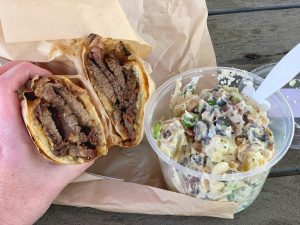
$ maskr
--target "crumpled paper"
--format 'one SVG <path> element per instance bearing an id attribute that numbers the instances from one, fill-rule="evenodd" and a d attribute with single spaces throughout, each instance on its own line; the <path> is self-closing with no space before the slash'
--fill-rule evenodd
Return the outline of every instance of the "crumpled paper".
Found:
<path id="1" fill-rule="evenodd" d="M 54 40 L 83 37 L 91 33 L 96 33 L 105 37 L 127 40 L 133 44 L 141 57 L 149 57 L 145 59 L 151 64 L 153 71 L 151 75 L 157 87 L 172 76 L 189 69 L 206 66 L 212 66 L 216 64 L 215 57 L 206 22 L 207 16 L 206 4 L 204 0 L 118 0 L 99 0 L 95 1 L 89 0 L 71 1 L 67 0 L 53 1 L 48 0 L 40 1 L 33 0 L 21 1 L 14 0 L 8 1 L 0 0 L 0 17 L 2 28 L 0 32 L 0 57 L 12 60 L 25 60 L 36 62 L 40 65 L 60 74 L 76 74 L 71 62 L 59 55 L 49 57 Z M 158 159 L 145 137 L 139 146 L 124 149 L 117 147 L 110 149 L 108 155 L 98 159 L 88 171 L 76 179 L 63 190 L 53 203 L 83 207 L 86 206 L 109 211 L 154 214 L 186 215 L 209 216 L 231 218 L 236 210 L 236 204 L 229 202 L 218 202 L 206 201 L 166 190 Z M 149 54 L 152 46 L 152 55 Z"/>
<path id="2" fill-rule="evenodd" d="M 151 63 L 153 71 L 152 76 L 155 82 L 158 86 L 176 74 L 183 72 L 192 68 L 207 66 L 216 66 L 215 56 L 207 26 L 207 16 L 208 14 L 205 0 L 119 0 L 128 19 L 131 24 L 136 31 L 146 42 L 152 46 L 153 50 L 151 54 L 146 60 Z"/>
<path id="3" fill-rule="evenodd" d="M 142 40 L 131 27 L 117 0 L 99 0 L 95 1 L 87 0 L 72 1 L 68 0 L 57 1 L 45 0 L 41 1 L 31 0 L 22 1 L 14 0 L 8 1 L 0 0 L 0 17 L 2 28 L 0 31 L 0 55 L 5 58 L 12 60 L 26 60 L 36 62 L 47 62 L 52 60 L 55 56 L 49 55 L 54 40 L 80 38 L 88 35 L 92 32 L 100 34 L 104 37 L 111 37 L 118 39 L 129 40 L 137 53 L 139 53 L 142 58 L 148 55 L 151 51 L 151 47 Z"/>

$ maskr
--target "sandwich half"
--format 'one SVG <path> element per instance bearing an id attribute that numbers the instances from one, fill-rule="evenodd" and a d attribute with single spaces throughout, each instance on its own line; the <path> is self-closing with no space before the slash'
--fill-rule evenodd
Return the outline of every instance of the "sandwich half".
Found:
<path id="1" fill-rule="evenodd" d="M 121 138 L 121 142 L 115 144 L 123 146 L 133 146 L 139 144 L 143 136 L 144 111 L 145 105 L 151 93 L 151 88 L 152 82 L 145 70 L 141 61 L 129 45 L 121 41 L 107 38 L 103 38 L 95 34 L 90 34 L 84 43 L 84 48 L 82 56 L 83 66 L 83 70 L 86 76 L 91 83 L 95 91 L 110 119 L 117 133 Z"/>
<path id="2" fill-rule="evenodd" d="M 48 77 L 36 77 L 28 83 L 29 87 L 23 94 L 22 109 L 23 117 L 28 130 L 33 141 L 41 153 L 46 157 L 54 162 L 66 164 L 77 164 L 87 162 L 107 153 L 106 140 L 102 123 L 92 102 L 87 91 L 64 76 L 50 76 Z"/>

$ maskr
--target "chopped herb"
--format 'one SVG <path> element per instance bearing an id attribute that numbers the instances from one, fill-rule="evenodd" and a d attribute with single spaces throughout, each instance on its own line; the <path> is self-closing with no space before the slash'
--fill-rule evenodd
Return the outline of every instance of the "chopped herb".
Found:
<path id="1" fill-rule="evenodd" d="M 194 126 L 194 125 L 191 121 L 185 120 L 182 121 L 184 126 L 189 128 Z"/>
<path id="2" fill-rule="evenodd" d="M 197 85 L 199 78 L 197 77 L 193 77 L 193 79 L 192 77 L 190 81 L 183 89 L 183 93 L 184 95 L 195 94 L 196 85 Z"/>
<path id="3" fill-rule="evenodd" d="M 187 111 L 185 111 L 185 112 L 182 116 L 182 122 L 184 126 L 190 128 L 190 127 L 194 127 L 198 118 L 198 115 L 193 113 L 191 113 Z"/>
<path id="4" fill-rule="evenodd" d="M 208 99 L 207 102 L 209 105 L 213 106 L 217 105 L 217 104 L 216 100 L 212 99 Z"/>
<path id="5" fill-rule="evenodd" d="M 195 85 L 194 84 L 192 85 L 187 86 L 183 92 L 185 94 L 190 93 L 195 94 Z"/>
<path id="6" fill-rule="evenodd" d="M 153 139 L 158 139 L 158 138 L 160 135 L 161 127 L 161 123 L 160 122 L 156 122 L 153 129 L 152 136 L 155 138 Z"/>

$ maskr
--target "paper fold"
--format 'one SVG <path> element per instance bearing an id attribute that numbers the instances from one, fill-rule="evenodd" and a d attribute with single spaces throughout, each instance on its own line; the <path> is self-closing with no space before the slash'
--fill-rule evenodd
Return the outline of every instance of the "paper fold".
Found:
<path id="1" fill-rule="evenodd" d="M 144 185 L 124 182 L 108 179 L 100 179 L 102 180 L 72 183 L 66 187 L 56 199 L 56 203 L 65 205 L 86 207 L 90 207 L 108 211 L 132 213 L 138 213 L 162 215 L 172 215 L 197 216 L 209 216 L 227 218 L 233 218 L 233 214 L 236 208 L 235 203 L 223 202 L 205 201 L 177 193 Z M 88 183 L 89 191 L 83 191 Z M 129 194 L 127 190 L 132 190 L 130 191 L 135 194 Z M 83 193 L 78 197 L 79 192 Z"/>

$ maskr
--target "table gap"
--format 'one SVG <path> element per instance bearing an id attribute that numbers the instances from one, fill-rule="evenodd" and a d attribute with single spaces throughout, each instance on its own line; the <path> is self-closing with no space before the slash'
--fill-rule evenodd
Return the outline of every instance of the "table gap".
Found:
<path id="1" fill-rule="evenodd" d="M 208 14 L 209 16 L 220 15 L 228 14 L 243 13 L 248 12 L 267 11 L 279 10 L 288 9 L 293 9 L 300 8 L 300 3 L 291 3 L 289 4 L 278 4 L 266 6 L 262 6 L 246 7 L 237 8 L 229 9 L 220 9 L 208 10 Z"/>

